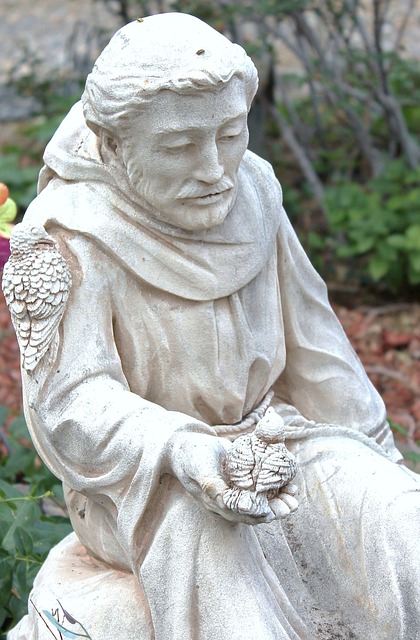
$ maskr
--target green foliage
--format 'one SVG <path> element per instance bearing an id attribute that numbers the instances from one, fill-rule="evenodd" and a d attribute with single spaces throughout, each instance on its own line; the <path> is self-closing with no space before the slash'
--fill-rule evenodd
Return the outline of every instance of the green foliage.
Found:
<path id="1" fill-rule="evenodd" d="M 391 60 L 390 85 L 394 93 L 400 102 L 405 120 L 410 131 L 418 134 L 420 131 L 420 71 L 417 61 L 408 60 L 394 53 L 390 54 Z"/>
<path id="2" fill-rule="evenodd" d="M 412 447 L 415 447 L 417 450 L 404 451 L 404 459 L 410 462 L 414 465 L 420 465 L 420 442 L 416 442 L 412 443 Z M 405 427 L 388 419 L 388 422 L 392 430 L 401 438 L 401 435 L 405 440 L 409 440 L 408 429 Z M 417 470 L 417 466 L 413 467 Z M 398 441 L 397 444 L 398 447 Z"/>
<path id="3" fill-rule="evenodd" d="M 65 104 L 60 97 L 55 104 L 57 111 L 54 115 L 44 115 L 33 118 L 20 126 L 17 137 L 17 141 L 12 144 L 7 144 L 0 148 L 0 180 L 8 185 L 10 191 L 22 215 L 36 195 L 36 191 L 38 176 L 42 163 L 42 158 L 45 147 L 70 107 L 75 102 L 74 98 L 66 98 Z M 65 105 L 64 111 L 59 110 Z"/>
<path id="4" fill-rule="evenodd" d="M 364 86 L 369 84 L 370 73 L 367 54 L 353 51 L 343 58 L 343 65 L 348 71 L 342 75 L 348 91 L 354 91 L 354 96 L 339 92 L 334 84 L 334 79 L 327 75 L 316 59 L 312 61 L 313 67 L 310 73 L 304 72 L 282 74 L 284 92 L 294 97 L 288 112 L 281 102 L 278 106 L 289 125 L 293 127 L 298 138 L 312 160 L 317 173 L 325 184 L 340 178 L 361 183 L 373 176 L 373 167 L 368 163 L 366 153 L 360 145 L 364 127 L 372 157 L 376 154 L 379 167 L 386 167 L 389 162 L 401 156 L 401 145 L 392 138 L 392 129 L 377 104 L 374 109 Z M 420 136 L 420 74 L 416 66 L 394 54 L 392 58 L 392 71 L 390 81 L 396 99 L 401 107 L 402 116 L 414 140 Z M 320 95 L 308 92 L 308 87 L 315 80 Z M 355 65 L 358 72 L 352 70 Z M 352 59 L 349 65 L 349 55 Z"/>
<path id="5" fill-rule="evenodd" d="M 22 154 L 22 150 L 18 147 L 13 148 L 9 147 L 0 154 L 0 172 L 1 180 L 8 185 L 10 192 L 21 211 L 23 212 L 36 195 L 36 186 L 40 165 L 39 160 L 32 166 L 22 166 L 21 162 Z"/>
<path id="6" fill-rule="evenodd" d="M 67 518 L 56 516 L 45 516 L 41 508 L 42 500 L 49 498 L 60 506 L 64 504 L 62 489 L 58 481 L 40 461 L 31 444 L 29 434 L 23 417 L 19 417 L 9 426 L 9 436 L 1 435 L 8 452 L 8 456 L 0 455 L 0 628 L 4 632 L 16 624 L 27 613 L 27 600 L 35 577 L 50 549 L 73 530 Z M 0 407 L 0 424 L 7 418 L 7 409 Z"/>
<path id="7" fill-rule="evenodd" d="M 304 92 L 302 97 L 296 96 L 292 103 L 296 115 L 304 125 L 299 135 L 302 144 L 310 148 L 310 157 L 325 189 L 324 205 L 325 219 L 315 216 L 309 230 L 306 222 L 309 197 L 300 190 L 300 197 L 293 202 L 295 225 L 302 231 L 301 239 L 315 266 L 325 277 L 340 280 L 346 279 L 358 284 L 379 284 L 390 292 L 406 294 L 420 285 L 420 169 L 410 169 L 403 159 L 394 159 L 398 154 L 398 146 L 390 144 L 388 126 L 383 114 L 369 111 L 369 104 L 349 98 L 346 106 L 337 99 L 335 109 L 321 102 L 315 118 L 311 96 Z M 420 136 L 420 74 L 416 66 L 394 54 L 386 60 L 391 66 L 390 83 L 399 102 L 410 133 Z M 378 163 L 377 177 L 373 177 L 364 157 L 355 143 L 355 137 L 344 110 L 349 107 L 367 126 Z M 290 74 L 284 78 L 286 89 L 292 94 L 299 82 L 307 87 L 308 75 L 297 78 Z M 290 115 L 281 106 L 283 116 L 293 125 Z M 287 172 L 278 175 L 288 178 Z"/>
<path id="8" fill-rule="evenodd" d="M 21 216 L 36 195 L 36 189 L 39 171 L 42 165 L 42 157 L 46 146 L 65 115 L 79 97 L 82 87 L 82 80 L 62 77 L 58 71 L 52 71 L 48 77 L 44 77 L 39 70 L 42 61 L 30 56 L 29 52 L 24 51 L 22 60 L 10 73 L 9 83 L 16 90 L 19 95 L 30 97 L 35 101 L 37 115 L 20 125 L 16 130 L 16 136 L 12 143 L 6 143 L 0 149 L 0 180 L 8 185 L 10 192 L 18 206 Z M 29 71 L 22 75 L 17 72 L 22 62 L 26 62 L 25 67 L 29 67 Z"/>
<path id="9" fill-rule="evenodd" d="M 39 171 L 43 164 L 42 157 L 46 146 L 69 109 L 77 99 L 78 95 L 64 96 L 49 94 L 48 107 L 43 114 L 24 122 L 17 131 L 16 141 L 11 144 L 7 144 L 0 148 L 0 180 L 8 185 L 10 191 L 22 215 L 36 195 L 36 190 Z"/>
<path id="10" fill-rule="evenodd" d="M 329 245 L 338 262 L 357 259 L 358 265 L 362 273 L 374 282 L 385 281 L 393 290 L 420 284 L 420 221 L 419 214 L 420 192 L 420 169 L 410 171 L 402 160 L 389 163 L 385 175 L 362 184 L 340 182 L 336 185 L 327 188 L 325 198 L 327 215 L 333 235 Z"/>

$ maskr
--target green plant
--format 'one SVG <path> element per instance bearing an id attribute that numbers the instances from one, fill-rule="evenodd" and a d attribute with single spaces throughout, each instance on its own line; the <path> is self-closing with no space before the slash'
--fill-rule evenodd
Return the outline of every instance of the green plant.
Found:
<path id="1" fill-rule="evenodd" d="M 330 247 L 338 261 L 358 260 L 359 267 L 365 275 L 375 282 L 384 281 L 394 290 L 420 284 L 420 228 L 419 213 L 420 191 L 420 169 L 411 170 L 400 160 L 389 163 L 387 170 L 382 176 L 362 184 L 340 182 L 326 189 L 326 210 L 332 236 Z"/>
<path id="2" fill-rule="evenodd" d="M 9 436 L 2 432 L 3 447 L 8 451 L 0 455 L 0 627 L 3 633 L 15 625 L 27 612 L 27 600 L 35 577 L 50 549 L 72 530 L 70 523 L 66 517 L 44 515 L 42 507 L 43 501 L 48 498 L 60 505 L 64 505 L 62 489 L 58 481 L 42 463 L 33 448 L 24 418 L 19 416 L 9 425 Z M 6 408 L 0 406 L 0 425 L 4 422 L 9 412 Z"/>
<path id="3" fill-rule="evenodd" d="M 30 202 L 35 198 L 39 171 L 42 165 L 42 158 L 45 147 L 69 109 L 77 99 L 77 94 L 63 98 L 62 96 L 55 96 L 52 92 L 49 97 L 49 107 L 44 113 L 21 124 L 18 128 L 15 142 L 6 144 L 0 148 L 0 179 L 7 184 L 17 204 L 22 215 Z"/>
<path id="4" fill-rule="evenodd" d="M 0 165 L 0 175 L 2 180 L 8 184 L 16 202 L 22 213 L 36 195 L 36 186 L 40 165 L 40 157 L 35 158 L 28 160 L 33 163 L 25 166 L 22 162 L 22 157 L 29 158 L 23 147 L 16 146 L 10 147 L 1 148 Z"/>
<path id="5" fill-rule="evenodd" d="M 388 419 L 388 422 L 392 430 L 396 434 L 401 438 L 408 442 L 410 450 L 404 452 L 404 456 L 405 460 L 409 461 L 415 465 L 420 465 L 420 443 L 413 440 L 410 436 L 409 431 L 406 427 L 392 421 Z M 397 444 L 398 447 L 398 441 Z"/>
<path id="6" fill-rule="evenodd" d="M 23 214 L 26 208 L 36 195 L 36 188 L 39 171 L 42 165 L 42 158 L 46 145 L 67 112 L 80 96 L 84 80 L 75 74 L 69 75 L 52 68 L 47 77 L 42 70 L 42 60 L 24 46 L 20 58 L 8 74 L 8 83 L 20 96 L 31 98 L 33 103 L 32 117 L 16 126 L 13 141 L 4 143 L 0 150 L 0 181 L 7 183 L 19 208 L 19 213 Z"/>

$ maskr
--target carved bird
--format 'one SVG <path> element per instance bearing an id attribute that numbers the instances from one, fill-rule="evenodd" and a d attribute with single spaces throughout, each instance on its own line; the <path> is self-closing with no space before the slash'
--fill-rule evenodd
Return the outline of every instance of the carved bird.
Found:
<path id="1" fill-rule="evenodd" d="M 11 255 L 4 268 L 2 285 L 5 297 L 16 333 L 22 357 L 22 366 L 27 372 L 32 372 L 43 357 L 54 338 L 64 310 L 71 286 L 71 276 L 66 261 L 60 253 L 56 241 L 41 227 L 32 227 L 21 223 L 14 227 L 10 240 Z"/>
<path id="2" fill-rule="evenodd" d="M 223 496 L 224 501 L 227 506 L 237 512 L 255 515 L 267 515 L 270 511 L 269 500 L 277 496 L 281 488 L 291 482 L 297 471 L 296 459 L 286 447 L 284 443 L 285 436 L 284 421 L 270 406 L 264 416 L 258 423 L 253 433 L 241 436 L 234 441 L 228 455 L 225 467 L 225 474 L 232 489 L 226 490 Z"/>

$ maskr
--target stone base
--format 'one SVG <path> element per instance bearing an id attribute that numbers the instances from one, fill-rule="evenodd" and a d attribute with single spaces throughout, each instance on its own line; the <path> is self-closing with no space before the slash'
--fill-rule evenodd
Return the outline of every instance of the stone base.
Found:
<path id="1" fill-rule="evenodd" d="M 7 640 L 52 640 L 52 637 L 59 638 L 59 631 L 42 611 L 47 611 L 55 616 L 63 626 L 74 634 L 83 634 L 86 638 L 86 634 L 81 625 L 65 619 L 62 607 L 76 620 L 80 622 L 93 640 L 107 640 L 111 638 L 121 638 L 122 628 L 124 633 L 124 640 L 151 640 L 152 634 L 146 613 L 147 609 L 142 591 L 137 580 L 132 574 L 113 569 L 88 555 L 73 532 L 59 544 L 53 548 L 35 580 L 28 605 L 28 614 L 7 636 Z"/>

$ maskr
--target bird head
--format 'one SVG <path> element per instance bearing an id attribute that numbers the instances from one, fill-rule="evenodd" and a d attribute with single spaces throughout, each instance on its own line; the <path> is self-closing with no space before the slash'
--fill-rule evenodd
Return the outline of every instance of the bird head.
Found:
<path id="1" fill-rule="evenodd" d="M 264 416 L 257 424 L 254 433 L 262 442 L 273 443 L 284 442 L 285 434 L 284 422 L 281 416 L 277 413 L 273 407 L 269 407 Z"/>
<path id="2" fill-rule="evenodd" d="M 23 223 L 16 224 L 12 231 L 10 239 L 10 249 L 12 253 L 23 253 L 29 250 L 35 246 L 38 246 L 43 244 L 52 246 L 56 245 L 53 239 L 45 230 L 44 227 L 27 225 Z"/>

